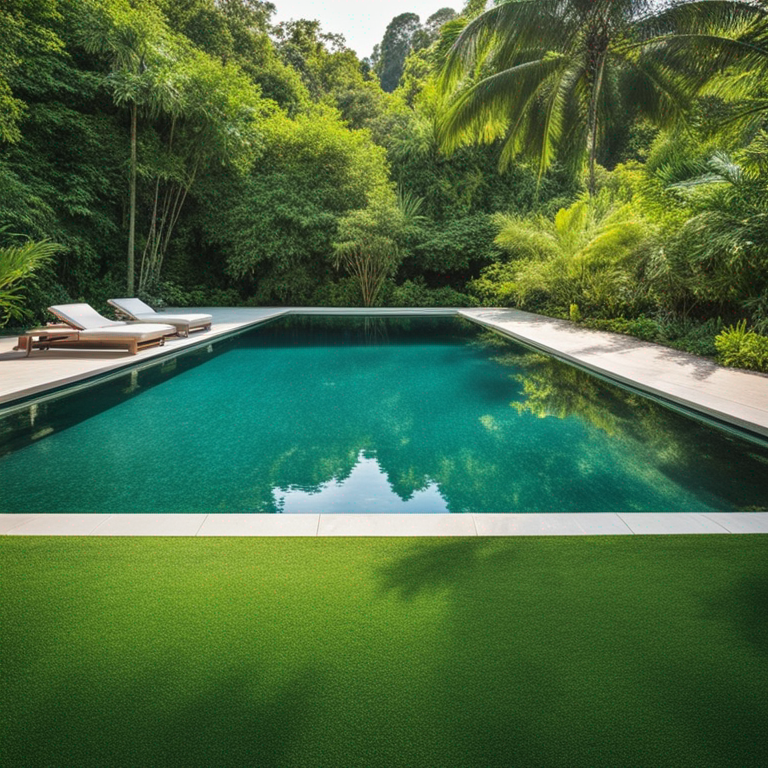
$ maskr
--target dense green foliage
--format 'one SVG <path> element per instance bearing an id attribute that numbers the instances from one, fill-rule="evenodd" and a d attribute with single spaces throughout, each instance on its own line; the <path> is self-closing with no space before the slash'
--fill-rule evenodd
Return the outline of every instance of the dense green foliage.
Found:
<path id="1" fill-rule="evenodd" d="M 333 242 L 338 221 L 349 211 L 365 207 L 369 199 L 391 192 L 387 176 L 384 150 L 373 143 L 365 131 L 349 131 L 333 110 L 318 108 L 314 113 L 290 119 L 280 113 L 262 125 L 264 153 L 258 164 L 258 171 L 223 191 L 224 199 L 217 202 L 211 229 L 228 237 L 226 269 L 258 303 L 313 304 L 313 292 L 331 278 Z"/>
<path id="2" fill-rule="evenodd" d="M 760 735 L 768 714 L 765 694 L 768 536 L 577 536 L 482 538 L 324 538 L 0 537 L 0 638 L 3 650 L 3 695 L 0 699 L 0 761 L 3 765 L 92 766 L 347 766 L 461 766 L 636 767 L 765 766 L 768 744 Z"/>
<path id="3" fill-rule="evenodd" d="M 411 12 L 395 17 L 370 59 L 359 60 L 340 35 L 304 19 L 272 26 L 273 5 L 257 0 L 10 0 L 0 9 L 0 224 L 10 236 L 61 243 L 61 252 L 25 291 L 28 310 L 42 320 L 47 303 L 81 298 L 99 306 L 131 285 L 150 302 L 181 304 L 503 304 L 568 317 L 572 303 L 585 322 L 631 321 L 645 317 L 643 336 L 714 354 L 714 337 L 723 325 L 746 318 L 757 333 L 768 334 L 768 90 L 768 8 L 760 2 L 507 1 L 488 9 L 473 1 L 461 9 L 442 8 L 423 23 Z M 339 244 L 365 240 L 376 227 L 394 244 L 386 261 L 358 249 L 358 273 L 339 260 Z M 401 232 L 388 231 L 381 201 L 399 196 L 421 201 L 417 220 Z M 378 260 L 379 288 L 364 298 L 360 275 Z"/>
<path id="4" fill-rule="evenodd" d="M 451 47 L 441 70 L 441 86 L 453 96 L 441 120 L 442 142 L 451 149 L 467 140 L 488 141 L 503 137 L 502 169 L 520 154 L 537 160 L 540 175 L 558 155 L 578 169 L 588 155 L 590 194 L 595 194 L 597 149 L 627 113 L 645 117 L 662 127 L 678 124 L 690 109 L 691 82 L 699 84 L 715 71 L 712 66 L 688 63 L 693 58 L 719 56 L 721 65 L 732 61 L 734 42 L 763 20 L 763 12 L 747 3 L 723 2 L 656 3 L 645 0 L 514 0 L 497 4 L 467 23 Z M 752 33 L 742 48 L 751 52 Z"/>

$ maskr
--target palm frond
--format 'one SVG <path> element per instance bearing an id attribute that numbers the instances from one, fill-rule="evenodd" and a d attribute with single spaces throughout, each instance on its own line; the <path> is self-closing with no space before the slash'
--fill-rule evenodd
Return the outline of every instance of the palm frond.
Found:
<path id="1" fill-rule="evenodd" d="M 690 34 L 707 34 L 716 29 L 742 33 L 757 32 L 767 14 L 766 10 L 752 3 L 735 0 L 699 0 L 695 2 L 686 2 L 667 5 L 633 24 L 633 35 L 635 39 L 646 42 L 685 31 Z"/>
<path id="2" fill-rule="evenodd" d="M 562 66 L 563 57 L 553 56 L 546 59 L 532 61 L 487 77 L 464 91 L 450 106 L 438 125 L 438 135 L 442 146 L 449 151 L 458 148 L 469 136 L 488 142 L 499 137 L 510 123 L 515 124 L 520 121 L 526 108 L 545 80 Z"/>
<path id="3" fill-rule="evenodd" d="M 12 318 L 21 319 L 27 314 L 23 308 L 23 298 L 22 285 L 23 281 L 30 279 L 41 267 L 48 263 L 57 252 L 61 250 L 61 246 L 48 240 L 41 241 L 29 241 L 19 245 L 11 245 L 0 248 L 0 328 Z"/>
<path id="4" fill-rule="evenodd" d="M 594 236 L 580 254 L 587 265 L 595 266 L 620 263 L 648 237 L 648 225 L 643 222 L 629 220 L 625 219 L 603 228 Z"/>
<path id="5" fill-rule="evenodd" d="M 472 71 L 485 57 L 493 45 L 503 39 L 505 48 L 512 50 L 515 46 L 547 50 L 542 38 L 548 34 L 541 23 L 543 14 L 554 11 L 555 7 L 561 4 L 561 0 L 509 0 L 482 13 L 466 25 L 456 39 L 446 56 L 439 73 L 440 86 L 446 92 L 452 91 L 460 80 L 468 71 Z"/>
<path id="6" fill-rule="evenodd" d="M 47 240 L 41 241 L 30 241 L 20 245 L 11 245 L 0 248 L 0 289 L 6 288 L 12 284 L 29 277 L 45 264 L 61 249 L 60 245 Z"/>
<path id="7" fill-rule="evenodd" d="M 537 2 L 534 7 L 526 7 L 526 14 L 518 13 L 512 29 L 501 29 L 498 41 L 494 48 L 490 62 L 495 69 L 506 69 L 520 63 L 545 56 L 549 51 L 559 51 L 567 55 L 572 52 L 574 45 L 579 39 L 580 27 L 573 15 L 568 13 L 563 2 Z"/>
<path id="8" fill-rule="evenodd" d="M 420 213 L 425 199 L 416 195 L 410 191 L 406 191 L 400 186 L 397 191 L 397 207 L 406 227 L 413 227 L 426 220 L 426 217 Z"/>
<path id="9" fill-rule="evenodd" d="M 624 90 L 633 106 L 659 126 L 669 126 L 683 121 L 691 105 L 691 99 L 678 74 L 661 64 L 650 55 L 642 55 L 638 57 L 630 56 L 623 58 L 622 62 L 625 66 L 624 79 Z"/>
<path id="10" fill-rule="evenodd" d="M 558 252 L 557 241 L 552 230 L 552 223 L 540 217 L 524 218 L 510 214 L 495 214 L 492 219 L 494 224 L 498 229 L 498 233 L 494 241 L 496 245 L 515 259 L 534 259 L 539 260 L 553 258 Z"/>
<path id="11" fill-rule="evenodd" d="M 551 164 L 558 145 L 562 139 L 565 115 L 568 104 L 569 96 L 572 92 L 574 80 L 578 78 L 581 73 L 568 67 L 562 67 L 560 71 L 552 80 L 550 91 L 546 98 L 546 106 L 543 120 L 539 123 L 540 127 L 540 134 L 535 153 L 538 157 L 538 179 L 540 180 Z M 501 163 L 502 171 L 511 160 L 506 152 L 502 152 Z"/>
<path id="12" fill-rule="evenodd" d="M 742 71 L 752 71 L 756 73 L 768 73 L 768 47 L 730 38 L 721 34 L 704 34 L 678 33 L 673 36 L 652 41 L 644 46 L 644 51 L 653 48 L 655 56 L 667 65 L 676 69 L 686 76 L 693 86 L 702 88 L 713 75 L 736 66 Z"/>
<path id="13" fill-rule="evenodd" d="M 684 190 L 711 184 L 726 184 L 737 185 L 743 179 L 743 169 L 725 152 L 716 152 L 700 167 L 703 172 L 677 182 L 667 185 L 668 189 Z"/>

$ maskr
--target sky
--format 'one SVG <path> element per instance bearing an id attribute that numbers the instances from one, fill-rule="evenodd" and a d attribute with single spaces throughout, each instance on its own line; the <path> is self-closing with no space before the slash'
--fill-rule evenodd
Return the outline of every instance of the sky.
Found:
<path id="1" fill-rule="evenodd" d="M 355 51 L 360 58 L 370 56 L 374 45 L 380 42 L 388 25 L 393 18 L 403 13 L 409 12 L 417 14 L 423 22 L 436 11 L 444 7 L 450 7 L 458 11 L 463 7 L 464 0 L 392 0 L 385 2 L 367 0 L 270 0 L 278 7 L 272 23 L 303 18 L 320 20 L 323 31 L 344 34 L 348 46 Z"/>

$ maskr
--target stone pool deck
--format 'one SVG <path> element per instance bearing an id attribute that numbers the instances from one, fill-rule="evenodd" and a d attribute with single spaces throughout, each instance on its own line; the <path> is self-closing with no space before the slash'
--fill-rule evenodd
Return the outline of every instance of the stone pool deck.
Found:
<path id="1" fill-rule="evenodd" d="M 280 536 L 327 537 L 406 536 L 471 536 L 634 535 L 661 534 L 735 534 L 768 533 L 768 512 L 747 513 L 620 513 L 480 514 L 353 514 L 349 515 L 303 514 L 285 515 L 263 514 L 51 514 L 0 514 L 0 535 L 107 536 L 181 536 L 204 537 Z"/>
<path id="2" fill-rule="evenodd" d="M 569 322 L 516 310 L 460 309 L 459 314 L 520 341 L 619 382 L 768 438 L 768 375 L 720 366 L 707 359 L 624 335 L 586 329 Z"/>
<path id="3" fill-rule="evenodd" d="M 0 337 L 0 407 L 62 387 L 170 355 L 278 317 L 291 314 L 462 316 L 521 342 L 609 378 L 723 422 L 768 438 L 768 375 L 724 368 L 699 357 L 621 335 L 581 328 L 565 321 L 510 309 L 380 309 L 280 308 L 190 308 L 182 311 L 211 313 L 214 320 L 212 329 L 132 356 L 122 351 L 51 350 L 34 352 L 28 358 L 12 349 L 16 338 Z M 671 533 L 768 533 L 768 512 L 747 513 L 667 514 L 423 515 L 73 515 L 0 515 L 0 534 L 105 535 L 555 535 Z"/>

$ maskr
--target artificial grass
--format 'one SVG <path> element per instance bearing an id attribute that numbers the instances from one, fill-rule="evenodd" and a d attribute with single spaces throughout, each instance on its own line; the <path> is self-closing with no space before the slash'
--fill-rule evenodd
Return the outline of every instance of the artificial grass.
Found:
<path id="1" fill-rule="evenodd" d="M 747 766 L 768 764 L 768 536 L 701 536 L 487 539 L 285 539 L 1 538 L 0 551 L 0 766 L 539 766 Z"/>

